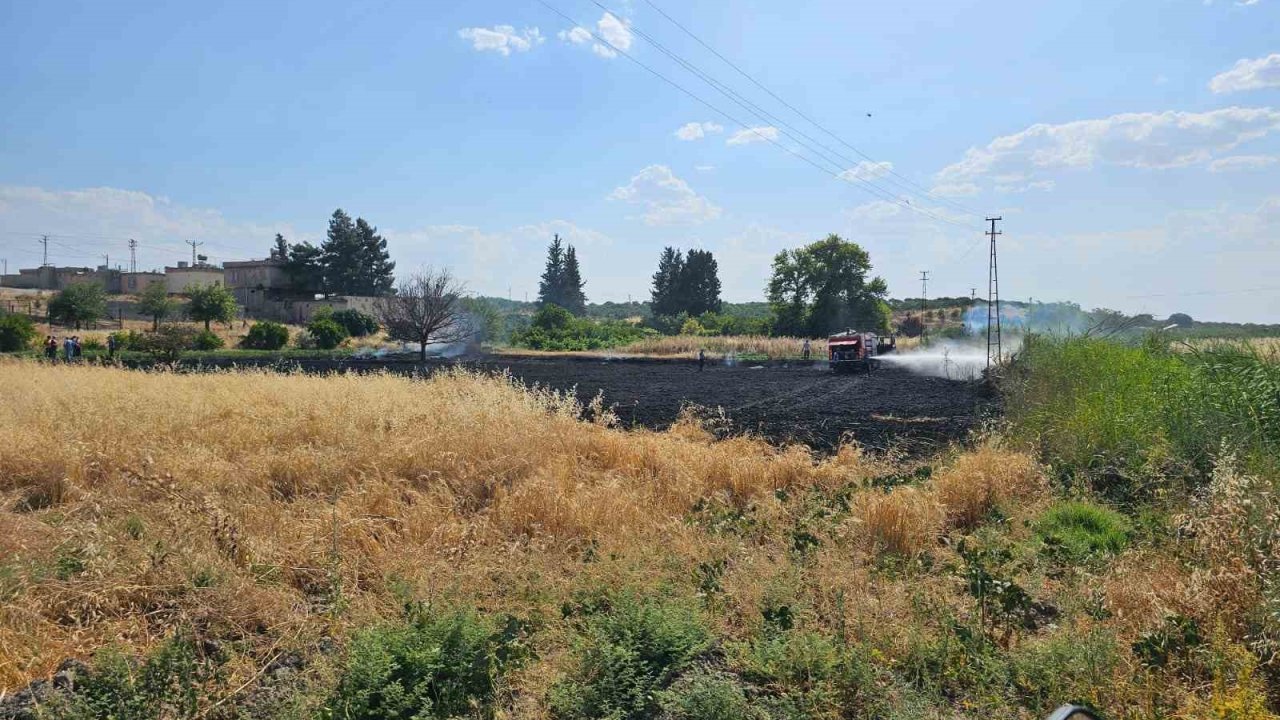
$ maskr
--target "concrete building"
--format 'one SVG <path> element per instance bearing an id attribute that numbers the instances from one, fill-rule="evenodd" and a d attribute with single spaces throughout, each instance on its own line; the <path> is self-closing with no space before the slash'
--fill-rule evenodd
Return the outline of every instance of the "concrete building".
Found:
<path id="1" fill-rule="evenodd" d="M 102 285 L 107 293 L 119 293 L 121 272 L 102 265 L 96 268 L 66 266 L 68 267 L 42 266 L 43 267 L 19 269 L 19 273 L 0 276 L 0 286 L 27 289 L 40 289 L 57 291 L 78 283 L 96 283 Z"/>
<path id="2" fill-rule="evenodd" d="M 224 262 L 226 285 L 233 293 L 237 301 L 247 313 L 257 315 L 263 313 L 269 301 L 278 301 L 288 292 L 288 279 L 285 273 L 283 260 L 273 256 L 269 259 Z"/>
<path id="3" fill-rule="evenodd" d="M 163 272 L 125 272 L 121 274 L 120 287 L 120 293 L 134 295 L 142 293 L 150 285 L 156 283 L 165 284 L 167 292 L 167 278 Z"/>
<path id="4" fill-rule="evenodd" d="M 225 283 L 223 269 L 212 265 L 200 264 L 193 266 L 184 261 L 179 261 L 176 267 L 165 267 L 164 277 L 168 294 L 185 294 L 190 287 L 197 285 L 207 285 L 215 283 Z"/>

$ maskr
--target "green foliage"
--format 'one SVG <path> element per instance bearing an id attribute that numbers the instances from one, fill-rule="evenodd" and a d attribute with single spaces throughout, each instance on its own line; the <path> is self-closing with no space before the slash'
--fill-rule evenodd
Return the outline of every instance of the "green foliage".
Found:
<path id="1" fill-rule="evenodd" d="M 865 648 L 855 643 L 840 643 L 830 636 L 809 631 L 789 630 L 754 641 L 741 650 L 736 662 L 744 679 L 772 690 L 775 696 L 772 703 L 787 717 L 823 717 L 837 715 L 860 717 L 878 717 L 887 710 L 886 701 L 879 689 L 876 671 Z"/>
<path id="2" fill-rule="evenodd" d="M 720 289 L 721 285 L 718 275 L 718 265 L 711 251 L 692 249 L 686 255 L 672 247 L 666 247 L 660 257 L 658 268 L 654 275 L 651 293 L 651 307 L 654 315 L 672 317 L 683 315 L 694 316 L 721 311 Z"/>
<path id="3" fill-rule="evenodd" d="M 1121 514 L 1106 507 L 1083 501 L 1061 501 L 1050 506 L 1033 522 L 1033 530 L 1043 543 L 1047 552 L 1067 562 L 1074 563 L 1084 562 L 1094 557 L 1115 554 L 1121 551 L 1127 544 L 1131 527 L 1127 519 Z"/>
<path id="4" fill-rule="evenodd" d="M 153 330 L 158 329 L 160 322 L 174 313 L 178 307 L 177 302 L 169 297 L 165 282 L 151 282 L 145 287 L 138 300 L 138 311 L 143 314 L 149 316 L 153 319 Z"/>
<path id="5" fill-rule="evenodd" d="M 289 339 L 289 330 L 282 324 L 270 321 L 260 321 L 254 323 L 240 343 L 241 347 L 249 349 L 266 350 L 279 350 L 287 344 Z"/>
<path id="6" fill-rule="evenodd" d="M 229 323 L 234 319 L 238 308 L 233 294 L 219 282 L 206 285 L 195 285 L 188 289 L 189 302 L 186 308 L 186 313 L 189 319 L 204 323 L 204 330 L 209 331 L 211 322 Z"/>
<path id="7" fill-rule="evenodd" d="M 582 280 L 575 248 L 571 245 L 566 247 L 557 234 L 548 248 L 548 255 L 545 269 L 540 281 L 538 301 L 540 306 L 555 305 L 567 309 L 570 313 L 581 314 L 585 311 L 586 300 L 583 288 L 585 284 Z"/>
<path id="8" fill-rule="evenodd" d="M 34 322 L 25 315 L 15 314 L 1 314 L 0 319 L 0 352 L 14 352 L 29 349 L 37 336 L 37 332 Z"/>
<path id="9" fill-rule="evenodd" d="M 336 209 L 331 217 L 327 236 L 320 248 L 320 260 L 326 292 L 343 295 L 378 296 L 389 294 L 394 284 L 395 263 L 390 259 L 386 240 L 377 233 L 377 229 L 360 217 L 353 221 L 342 209 Z M 308 273 L 314 272 L 314 267 L 309 267 Z"/>
<path id="10" fill-rule="evenodd" d="M 208 351 L 222 348 L 226 344 L 221 337 L 209 330 L 202 330 L 195 335 L 191 344 L 192 349 L 200 351 Z"/>
<path id="11" fill-rule="evenodd" d="M 673 720 L 752 720 L 765 718 L 764 712 L 751 707 L 740 681 L 730 674 L 700 671 L 685 675 L 668 689 L 659 694 L 659 703 L 665 715 Z"/>
<path id="12" fill-rule="evenodd" d="M 696 610 L 684 604 L 636 598 L 627 593 L 603 602 L 606 608 L 596 608 L 585 620 L 582 636 L 575 650 L 573 667 L 568 677 L 553 686 L 549 700 L 553 716 L 562 720 L 602 718 L 613 720 L 636 720 L 654 717 L 659 707 L 660 693 L 693 659 L 708 648 L 711 638 L 702 618 Z"/>
<path id="13" fill-rule="evenodd" d="M 72 325 L 79 330 L 84 323 L 97 321 L 106 315 L 107 311 L 106 293 L 103 287 L 95 283 L 84 282 L 72 284 L 49 300 L 48 309 L 50 318 L 55 322 L 65 325 Z"/>
<path id="14" fill-rule="evenodd" d="M 329 703 L 326 717 L 350 720 L 426 720 L 453 718 L 494 718 L 496 697 L 504 673 L 516 666 L 526 655 L 520 624 L 512 619 L 498 622 L 469 611 L 436 612 L 415 607 L 404 622 L 362 630 L 355 635 L 339 684 Z"/>
<path id="15" fill-rule="evenodd" d="M 653 333 L 650 329 L 643 328 L 621 321 L 596 321 L 575 317 L 565 309 L 549 303 L 536 313 L 528 329 L 512 334 L 512 344 L 539 350 L 564 351 L 595 350 L 627 344 Z"/>
<path id="16" fill-rule="evenodd" d="M 768 287 L 768 298 L 774 310 L 774 333 L 818 338 L 848 328 L 878 332 L 888 332 L 891 312 L 884 299 L 888 289 L 881 278 L 867 279 L 871 266 L 869 255 L 858 245 L 832 234 L 825 239 L 796 250 L 783 251 L 774 257 L 772 274 Z"/>
<path id="17" fill-rule="evenodd" d="M 1142 634 L 1132 647 L 1134 653 L 1144 666 L 1152 668 L 1167 668 L 1186 664 L 1194 652 L 1204 645 L 1205 640 L 1198 624 L 1194 619 L 1179 615 L 1174 615 L 1166 618 L 1160 627 Z"/>
<path id="18" fill-rule="evenodd" d="M 1224 443 L 1254 465 L 1265 465 L 1280 453 L 1280 359 L 1250 348 L 1225 344 L 1194 352 L 1170 353 L 1163 337 L 1149 336 L 1143 345 L 1128 345 L 1092 337 L 1055 338 L 1029 335 L 1018 359 L 1002 383 L 1006 412 L 1018 437 L 1037 442 L 1045 459 L 1064 473 L 1084 477 L 1098 490 L 1118 502 L 1143 501 L 1172 479 L 1205 477 Z"/>
<path id="19" fill-rule="evenodd" d="M 1045 715 L 1064 702 L 1096 706 L 1107 699 L 1113 672 L 1120 662 L 1120 649 L 1112 636 L 1099 628 L 1082 633 L 1074 630 L 1063 630 L 1044 640 L 1035 640 L 1022 645 L 1010 654 L 1011 683 L 1019 703 L 1039 716 Z"/>
<path id="20" fill-rule="evenodd" d="M 511 333 L 502 316 L 494 304 L 486 298 L 464 297 L 459 300 L 462 310 L 469 315 L 476 330 L 476 340 L 481 341 L 504 342 L 510 338 Z"/>
<path id="21" fill-rule="evenodd" d="M 316 346 L 321 349 L 333 349 L 347 339 L 347 330 L 331 318 L 322 315 L 313 319 L 307 324 L 306 329 Z"/>
<path id="22" fill-rule="evenodd" d="M 321 249 L 307 242 L 289 245 L 283 268 L 285 274 L 289 281 L 290 289 L 294 292 L 305 295 L 313 296 L 325 291 L 325 277 L 324 254 Z"/>
<path id="23" fill-rule="evenodd" d="M 201 658 L 193 642 L 183 634 L 177 634 L 154 650 L 139 667 L 136 661 L 113 649 L 98 652 L 92 667 L 76 672 L 74 691 L 66 697 L 58 697 L 47 710 L 54 717 L 71 719 L 156 720 L 171 718 L 194 718 L 199 715 L 201 688 L 214 674 L 216 668 L 212 659 Z"/>
<path id="24" fill-rule="evenodd" d="M 349 337 L 362 337 L 370 335 L 378 331 L 379 326 L 375 318 L 354 308 L 333 311 L 330 318 L 345 329 Z"/>
<path id="25" fill-rule="evenodd" d="M 138 349 L 151 354 L 156 361 L 169 363 L 176 362 L 184 351 L 193 349 L 197 331 L 186 325 L 161 325 L 157 330 L 145 334 Z"/>
<path id="26" fill-rule="evenodd" d="M 118 331 L 110 335 L 115 338 L 118 350 L 128 350 L 141 351 L 145 350 L 146 340 L 146 334 L 133 330 Z"/>

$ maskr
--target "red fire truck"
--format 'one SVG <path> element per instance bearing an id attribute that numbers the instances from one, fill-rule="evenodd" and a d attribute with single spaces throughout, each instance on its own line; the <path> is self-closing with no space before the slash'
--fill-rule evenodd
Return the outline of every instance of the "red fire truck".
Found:
<path id="1" fill-rule="evenodd" d="M 875 356 L 894 351 L 896 347 L 896 338 L 891 336 L 879 336 L 874 333 L 865 333 L 849 330 L 828 337 L 828 356 L 830 369 L 834 372 L 870 372 L 878 367 L 879 363 Z"/>

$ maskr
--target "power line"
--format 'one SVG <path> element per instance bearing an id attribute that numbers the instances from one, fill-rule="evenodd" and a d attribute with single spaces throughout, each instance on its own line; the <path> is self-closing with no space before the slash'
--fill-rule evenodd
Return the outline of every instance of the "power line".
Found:
<path id="1" fill-rule="evenodd" d="M 788 102 L 707 43 L 681 23 L 673 18 L 650 0 L 644 0 L 649 6 L 711 53 L 736 71 L 749 81 L 795 114 L 869 162 L 877 162 L 869 155 L 851 144 Z M 886 174 L 897 179 L 907 186 L 918 188 L 917 192 L 936 201 L 945 203 L 964 212 L 974 215 L 982 214 L 960 203 L 938 195 L 893 170 L 889 169 Z"/>
<path id="2" fill-rule="evenodd" d="M 821 168 L 824 173 L 830 173 L 838 179 L 855 185 L 862 183 L 861 187 L 885 201 L 898 204 L 938 221 L 960 226 L 965 225 L 911 204 L 909 199 L 898 197 L 890 190 L 881 187 L 871 178 L 846 175 L 850 165 L 856 165 L 855 161 L 837 152 L 769 112 L 667 48 L 634 24 L 629 24 L 629 29 L 671 59 L 764 123 L 775 123 L 783 126 L 782 133 L 802 147 L 836 169 Z M 739 120 L 732 120 L 763 139 L 770 139 L 756 129 L 747 126 Z M 597 0 L 591 0 L 594 5 L 609 14 L 618 17 L 616 13 Z M 793 132 L 821 148 L 825 153 L 800 139 Z M 839 162 L 832 160 L 832 154 Z"/>
<path id="3" fill-rule="evenodd" d="M 790 148 L 765 134 L 757 132 L 747 124 L 686 88 L 650 66 L 644 63 L 544 0 L 536 0 L 542 5 L 575 27 L 580 27 L 599 43 L 607 47 L 727 120 L 745 129 L 755 131 L 757 136 L 812 166 L 827 176 L 833 176 L 831 171 L 809 157 Z M 934 215 L 926 210 L 913 206 L 910 202 L 894 198 L 884 190 L 873 186 L 858 186 L 886 201 L 895 201 L 909 209 L 937 220 L 961 227 L 966 227 L 961 223 Z M 847 180 L 839 174 L 834 174 L 837 179 Z"/>

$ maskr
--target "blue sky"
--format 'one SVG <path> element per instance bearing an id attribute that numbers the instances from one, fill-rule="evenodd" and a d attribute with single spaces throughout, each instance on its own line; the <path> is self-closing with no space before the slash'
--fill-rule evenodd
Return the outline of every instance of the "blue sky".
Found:
<path id="1" fill-rule="evenodd" d="M 982 216 L 1002 214 L 1001 265 L 1004 297 L 1078 300 L 1083 306 L 1280 323 L 1280 6 L 1276 0 L 1055 3 L 672 2 L 668 0 L 587 1 L 546 0 L 573 23 L 534 0 L 452 3 L 384 1 L 365 3 L 6 3 L 0 10 L 7 41 L 0 51 L 0 255 L 13 267 L 39 264 L 38 232 L 52 235 L 51 258 L 61 263 L 123 262 L 130 236 L 140 241 L 139 266 L 158 266 L 190 255 L 184 240 L 199 240 L 215 260 L 262 256 L 277 230 L 293 240 L 319 240 L 335 206 L 366 218 L 381 228 L 402 271 L 429 264 L 449 266 L 478 293 L 534 294 L 544 249 L 554 231 L 578 246 L 591 300 L 642 298 L 663 245 L 708 248 L 720 260 L 726 300 L 760 299 L 773 253 L 835 233 L 863 244 L 895 296 L 919 294 L 919 270 L 931 271 L 930 295 L 967 293 L 987 280 Z M 807 123 L 663 17 L 655 5 L 840 140 Z M 768 113 L 756 117 L 659 51 L 644 34 Z M 728 114 L 722 116 L 616 52 L 623 51 Z"/>

